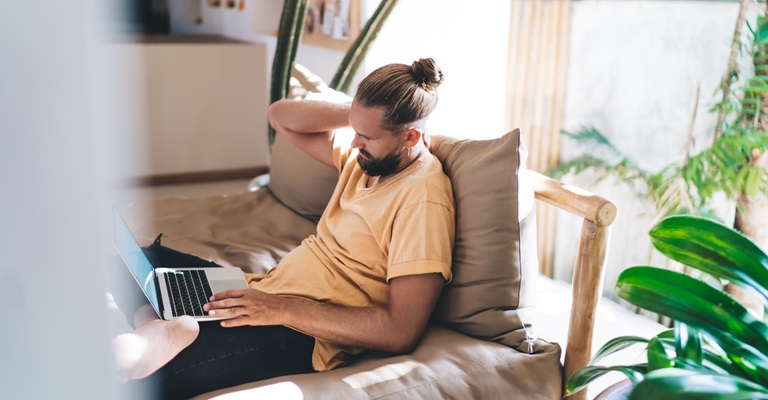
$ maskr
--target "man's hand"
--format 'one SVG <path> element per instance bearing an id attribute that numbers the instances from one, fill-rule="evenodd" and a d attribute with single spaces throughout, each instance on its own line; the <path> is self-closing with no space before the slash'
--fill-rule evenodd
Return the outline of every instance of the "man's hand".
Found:
<path id="1" fill-rule="evenodd" d="M 278 319 L 284 299 L 278 296 L 270 294 L 254 289 L 245 289 L 241 290 L 229 290 L 218 293 L 211 297 L 211 301 L 204 306 L 204 310 L 212 317 L 231 318 L 221 322 L 221 326 L 228 327 L 247 326 L 280 325 L 281 323 Z"/>
<path id="2" fill-rule="evenodd" d="M 253 289 L 225 291 L 214 295 L 211 302 L 203 306 L 210 316 L 232 318 L 221 322 L 223 327 L 233 327 L 247 325 L 284 325 L 320 339 L 341 345 L 380 350 L 395 353 L 407 353 L 415 346 L 422 334 L 445 282 L 441 274 L 435 273 L 404 276 L 391 279 L 389 305 L 374 307 L 343 307 L 302 298 L 272 295 Z"/>

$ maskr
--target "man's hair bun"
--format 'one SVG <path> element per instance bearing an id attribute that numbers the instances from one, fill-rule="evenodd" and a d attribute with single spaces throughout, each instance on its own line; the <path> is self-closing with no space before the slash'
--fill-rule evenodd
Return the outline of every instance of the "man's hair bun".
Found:
<path id="1" fill-rule="evenodd" d="M 435 61 L 431 58 L 423 58 L 412 63 L 411 68 L 415 77 L 420 85 L 426 90 L 431 91 L 437 88 L 444 80 L 444 76 L 441 69 L 437 65 Z"/>

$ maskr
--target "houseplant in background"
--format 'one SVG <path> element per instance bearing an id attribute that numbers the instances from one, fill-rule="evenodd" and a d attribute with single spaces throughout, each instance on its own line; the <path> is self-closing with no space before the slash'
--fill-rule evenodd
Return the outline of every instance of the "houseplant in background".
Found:
<path id="1" fill-rule="evenodd" d="M 592 153 L 559 165 L 548 173 L 557 178 L 569 173 L 576 174 L 588 169 L 598 170 L 602 176 L 613 175 L 631 184 L 642 194 L 650 198 L 656 207 L 658 219 L 670 214 L 685 213 L 714 216 L 710 201 L 720 192 L 736 203 L 736 228 L 752 237 L 764 248 L 768 248 L 768 202 L 765 195 L 768 190 L 768 172 L 765 155 L 768 150 L 768 17 L 760 15 L 754 27 L 745 22 L 745 10 L 750 0 L 741 0 L 728 67 L 720 86 L 723 98 L 711 109 L 719 115 L 711 145 L 694 153 L 693 127 L 696 117 L 695 109 L 683 160 L 670 162 L 656 174 L 640 168 L 636 162 L 621 153 L 603 134 L 593 127 L 584 127 L 574 132 L 562 132 L 576 141 L 588 145 Z M 741 75 L 737 67 L 737 58 L 742 48 L 749 49 L 745 53 L 751 56 L 754 73 L 740 84 Z M 742 43 L 741 34 L 744 24 L 750 29 L 752 43 Z M 699 102 L 696 94 L 696 109 Z"/>
<path id="2" fill-rule="evenodd" d="M 588 169 L 600 171 L 602 176 L 613 175 L 630 184 L 644 196 L 650 197 L 656 208 L 657 220 L 671 214 L 691 214 L 715 217 L 712 200 L 721 193 L 735 205 L 735 220 L 727 223 L 752 238 L 764 249 L 768 249 L 768 30 L 768 16 L 758 15 L 755 27 L 745 21 L 746 9 L 751 0 L 742 0 L 733 37 L 730 58 L 719 88 L 723 98 L 710 110 L 718 115 L 710 145 L 694 153 L 693 127 L 698 106 L 698 92 L 683 160 L 673 161 L 655 173 L 640 168 L 637 163 L 621 153 L 605 136 L 593 127 L 585 127 L 573 132 L 562 132 L 578 142 L 589 145 L 592 153 L 562 164 L 550 171 L 550 175 L 558 178 L 568 173 L 578 173 Z M 762 312 L 754 298 L 728 283 L 725 290 L 753 309 Z M 737 60 L 743 49 L 747 49 L 743 53 L 750 57 L 753 71 L 745 77 L 739 72 Z M 741 41 L 743 25 L 749 29 L 751 39 L 747 44 Z"/>
<path id="3" fill-rule="evenodd" d="M 629 336 L 616 338 L 605 344 L 595 355 L 588 366 L 576 372 L 567 382 L 566 389 L 569 394 L 583 389 L 592 381 L 608 372 L 617 371 L 624 373 L 632 384 L 630 399 L 692 398 L 699 399 L 768 399 L 768 325 L 727 294 L 708 283 L 678 272 L 647 266 L 635 266 L 627 269 L 620 275 L 615 288 L 618 296 L 637 306 L 674 319 L 675 327 L 650 339 Z M 652 228 L 650 235 L 654 247 L 669 258 L 699 270 L 712 277 L 730 282 L 755 294 L 763 307 L 768 306 L 768 256 L 752 240 L 733 229 L 713 220 L 695 216 L 671 216 L 663 219 Z M 605 357 L 640 342 L 647 345 L 647 362 L 633 365 L 611 366 L 596 365 Z"/>
<path id="4" fill-rule="evenodd" d="M 281 16 L 271 74 L 270 104 L 286 97 L 289 91 L 290 74 L 292 65 L 295 60 L 305 23 L 309 0 L 285 0 Z M 334 89 L 344 92 L 348 90 L 356 73 L 370 46 L 375 40 L 381 28 L 387 19 L 398 0 L 382 0 L 373 14 L 367 21 L 360 33 L 347 51 L 329 86 Z M 268 140 L 270 151 L 274 142 L 275 131 L 269 124 L 268 129 Z"/>

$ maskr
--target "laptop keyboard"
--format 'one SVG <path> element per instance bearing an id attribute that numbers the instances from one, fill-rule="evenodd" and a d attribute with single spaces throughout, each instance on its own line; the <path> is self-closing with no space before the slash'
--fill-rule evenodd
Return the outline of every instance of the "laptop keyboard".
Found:
<path id="1" fill-rule="evenodd" d="M 203 305 L 207 303 L 213 294 L 204 270 L 186 270 L 180 271 L 170 271 L 163 274 L 169 291 L 169 295 L 172 305 L 172 312 L 173 316 L 189 315 L 194 316 L 202 316 L 207 315 L 203 310 Z"/>

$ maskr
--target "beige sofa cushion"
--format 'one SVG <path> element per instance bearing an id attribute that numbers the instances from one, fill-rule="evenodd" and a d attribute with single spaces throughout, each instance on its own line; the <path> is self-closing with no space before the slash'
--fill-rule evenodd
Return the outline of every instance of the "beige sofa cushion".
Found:
<path id="1" fill-rule="evenodd" d="M 560 349 L 558 345 L 544 343 L 537 354 L 525 354 L 499 344 L 472 338 L 438 325 L 431 325 L 427 330 L 421 342 L 412 354 L 389 357 L 371 354 L 353 364 L 332 371 L 286 376 L 215 391 L 199 396 L 194 399 L 273 399 L 290 400 L 383 399 L 492 399 L 507 398 L 530 399 L 561 399 L 562 377 L 559 361 Z"/>
<path id="2" fill-rule="evenodd" d="M 445 172 L 451 177 L 456 205 L 456 239 L 453 251 L 453 281 L 444 290 L 432 318 L 471 336 L 499 342 L 524 352 L 539 351 L 533 335 L 529 330 L 532 309 L 534 305 L 536 277 L 538 273 L 533 188 L 528 184 L 525 166 L 526 151 L 518 129 L 492 140 L 464 140 L 434 137 L 431 150 L 442 161 Z"/>
<path id="3" fill-rule="evenodd" d="M 197 198 L 171 197 L 148 201 L 134 202 L 124 210 L 123 214 L 133 233 L 139 238 L 151 241 L 160 231 L 164 234 L 162 242 L 165 246 L 209 260 L 223 266 L 236 266 L 247 272 L 262 273 L 273 267 L 305 238 L 316 231 L 315 223 L 297 214 L 278 202 L 267 189 L 248 193 L 243 186 L 243 193 Z"/>
<path id="4" fill-rule="evenodd" d="M 278 199 L 289 208 L 310 219 L 318 221 L 331 197 L 339 176 L 338 170 L 320 163 L 296 147 L 282 135 L 277 134 L 272 149 L 270 165 L 270 177 L 269 188 Z M 329 88 L 321 79 L 298 64 L 294 64 L 291 75 L 289 99 L 311 99 L 331 101 L 342 103 L 351 102 L 351 98 L 345 94 Z"/>

